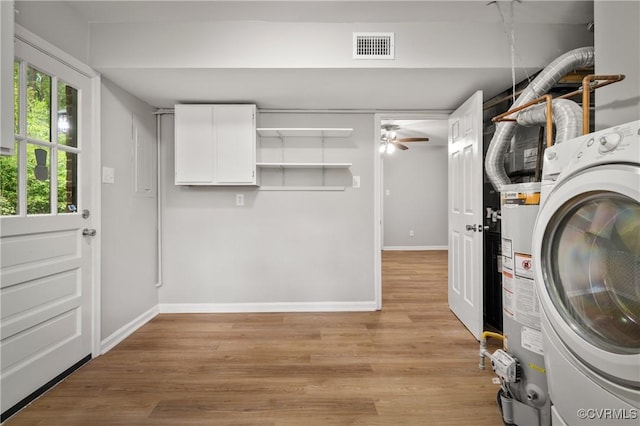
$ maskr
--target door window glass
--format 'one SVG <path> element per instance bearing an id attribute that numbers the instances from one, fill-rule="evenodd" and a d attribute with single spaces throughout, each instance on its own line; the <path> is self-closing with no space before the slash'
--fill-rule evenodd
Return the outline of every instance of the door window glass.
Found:
<path id="1" fill-rule="evenodd" d="M 79 90 L 54 75 L 50 75 L 32 66 L 27 62 L 17 58 L 14 62 L 14 128 L 16 143 L 14 155 L 0 158 L 0 166 L 2 170 L 0 185 L 0 214 L 4 216 L 15 215 L 31 215 L 77 213 L 79 198 L 78 171 L 81 158 L 81 142 L 78 137 L 79 107 Z"/>
<path id="2" fill-rule="evenodd" d="M 16 134 L 20 133 L 20 125 L 19 102 L 20 90 L 19 83 L 20 79 L 19 74 L 20 65 L 18 61 L 14 61 L 14 133 Z"/>
<path id="3" fill-rule="evenodd" d="M 77 147 L 77 119 L 78 91 L 74 88 L 59 80 L 58 85 L 57 99 L 58 97 L 57 118 L 58 140 L 59 144 L 73 147 Z"/>
<path id="4" fill-rule="evenodd" d="M 27 66 L 27 137 L 43 141 L 51 141 L 51 76 L 39 71 L 31 66 Z"/>
<path id="5" fill-rule="evenodd" d="M 58 200 L 57 213 L 74 213 L 77 209 L 77 191 L 78 187 L 77 182 L 77 154 L 67 152 L 60 150 L 58 153 L 57 166 L 58 164 L 57 177 L 57 192 Z"/>
<path id="6" fill-rule="evenodd" d="M 51 149 L 32 144 L 27 144 L 27 214 L 49 214 L 51 211 L 50 155 Z"/>
<path id="7" fill-rule="evenodd" d="M 16 215 L 18 211 L 18 145 L 16 142 L 14 152 L 17 153 L 13 156 L 0 156 L 0 214 L 4 216 Z"/>
<path id="8" fill-rule="evenodd" d="M 543 268 L 547 288 L 555 306 L 564 318 L 581 337 L 604 350 L 624 354 L 640 354 L 640 204 L 631 198 L 611 192 L 592 192 L 572 199 L 554 215 L 546 231 Z"/>

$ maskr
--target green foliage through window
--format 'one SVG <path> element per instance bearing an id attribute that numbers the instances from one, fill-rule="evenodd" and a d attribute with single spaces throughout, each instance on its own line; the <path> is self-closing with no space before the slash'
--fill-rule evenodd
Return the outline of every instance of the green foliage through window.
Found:
<path id="1" fill-rule="evenodd" d="M 50 76 L 31 67 L 27 67 L 27 136 L 36 139 L 43 141 L 51 141 L 51 78 Z"/>
<path id="2" fill-rule="evenodd" d="M 15 145 L 14 155 L 10 157 L 8 156 L 0 156 L 0 214 L 4 216 L 17 214 L 18 200 L 18 165 L 17 161 L 18 157 L 18 144 Z"/>
<path id="3" fill-rule="evenodd" d="M 76 211 L 77 203 L 77 173 L 78 155 L 64 151 L 53 144 L 49 147 L 29 143 L 24 136 L 44 142 L 52 141 L 51 126 L 52 117 L 64 116 L 65 125 L 59 128 L 56 137 L 59 144 L 73 147 L 77 147 L 77 90 L 60 81 L 57 88 L 58 101 L 57 111 L 52 111 L 52 77 L 30 66 L 26 66 L 26 135 L 20 133 L 20 79 L 20 64 L 17 60 L 14 64 L 14 129 L 17 136 L 14 155 L 0 157 L 0 214 L 4 216 L 16 215 L 23 212 L 19 212 L 19 177 L 20 151 L 26 148 L 26 214 L 72 213 Z M 51 161 L 53 152 L 57 155 L 57 163 L 53 171 L 57 177 L 57 202 L 53 212 L 51 207 Z"/>

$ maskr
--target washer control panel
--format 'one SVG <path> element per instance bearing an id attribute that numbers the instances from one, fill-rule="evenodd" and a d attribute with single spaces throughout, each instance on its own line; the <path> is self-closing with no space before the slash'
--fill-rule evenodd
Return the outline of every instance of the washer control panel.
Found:
<path id="1" fill-rule="evenodd" d="M 554 181 L 561 176 L 565 176 L 585 167 L 599 164 L 620 162 L 633 163 L 640 163 L 640 120 L 634 121 L 602 130 L 557 144 L 545 150 L 543 168 L 543 180 Z"/>
<path id="2" fill-rule="evenodd" d="M 617 148 L 624 136 L 619 133 L 615 132 L 610 134 L 606 134 L 599 137 L 598 141 L 600 145 L 599 150 L 600 153 L 603 153 L 611 151 Z"/>
<path id="3" fill-rule="evenodd" d="M 557 149 L 556 155 L 561 156 L 560 152 L 566 153 L 562 146 L 574 144 L 574 151 L 570 156 L 572 162 L 586 161 L 605 162 L 622 160 L 625 161 L 639 161 L 637 148 L 640 143 L 640 121 L 633 122 L 585 135 L 552 147 Z M 615 153 L 615 159 L 609 156 Z"/>

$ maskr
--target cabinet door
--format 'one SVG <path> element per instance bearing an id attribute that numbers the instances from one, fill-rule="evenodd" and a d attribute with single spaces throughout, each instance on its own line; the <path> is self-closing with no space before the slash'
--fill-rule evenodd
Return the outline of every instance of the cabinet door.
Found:
<path id="1" fill-rule="evenodd" d="M 0 1 L 0 75 L 3 76 L 0 82 L 0 155 L 13 155 L 14 151 L 14 104 L 13 81 L 14 65 L 14 8 L 13 1 Z"/>
<path id="2" fill-rule="evenodd" d="M 255 105 L 220 105 L 214 107 L 215 157 L 215 179 L 218 184 L 255 184 L 255 173 L 256 167 L 255 154 L 256 150 Z"/>
<path id="3" fill-rule="evenodd" d="M 213 106 L 207 105 L 175 105 L 175 183 L 188 185 L 193 184 L 214 184 L 214 142 L 213 119 Z"/>

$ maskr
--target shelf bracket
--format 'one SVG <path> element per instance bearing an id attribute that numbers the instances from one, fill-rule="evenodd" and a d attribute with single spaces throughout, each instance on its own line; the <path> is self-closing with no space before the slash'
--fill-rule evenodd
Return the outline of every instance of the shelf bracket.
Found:
<path id="1" fill-rule="evenodd" d="M 325 164 L 325 138 L 324 131 L 322 131 L 321 134 L 321 163 Z M 325 181 L 325 172 L 326 168 L 322 166 L 322 186 L 325 186 L 326 182 Z"/>
<path id="2" fill-rule="evenodd" d="M 284 140 L 284 136 L 282 135 L 280 131 L 277 131 L 278 137 L 280 139 L 281 145 L 281 162 L 284 163 L 285 161 L 284 144 L 285 144 Z M 281 182 L 282 186 L 285 186 L 285 169 L 284 167 L 280 167 L 281 175 Z"/>

